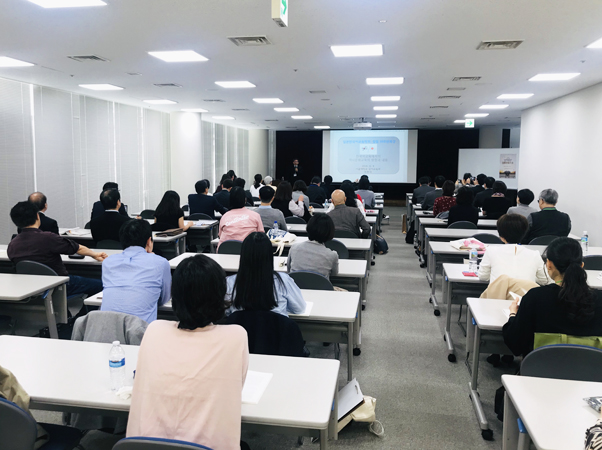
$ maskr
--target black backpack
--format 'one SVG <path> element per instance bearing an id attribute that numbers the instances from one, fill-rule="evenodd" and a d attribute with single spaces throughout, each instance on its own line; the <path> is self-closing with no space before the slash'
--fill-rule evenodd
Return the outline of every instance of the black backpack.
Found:
<path id="1" fill-rule="evenodd" d="M 373 248 L 373 252 L 376 254 L 382 255 L 388 253 L 389 248 L 387 243 L 385 239 L 379 235 L 377 235 L 374 244 Z"/>

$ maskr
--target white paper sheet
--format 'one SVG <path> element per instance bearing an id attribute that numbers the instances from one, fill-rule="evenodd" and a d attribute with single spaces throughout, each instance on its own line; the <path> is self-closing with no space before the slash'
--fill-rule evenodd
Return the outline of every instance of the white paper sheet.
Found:
<path id="1" fill-rule="evenodd" d="M 193 222 L 195 226 L 200 226 L 207 225 L 207 226 L 212 224 L 216 221 L 214 220 L 198 220 Z"/>
<path id="2" fill-rule="evenodd" d="M 306 308 L 304 312 L 303 313 L 295 314 L 289 314 L 289 316 L 297 317 L 302 316 L 302 317 L 306 317 L 310 316 L 314 303 L 312 302 L 306 302 Z"/>
<path id="3" fill-rule="evenodd" d="M 246 376 L 245 383 L 242 390 L 242 403 L 251 404 L 258 404 L 274 374 L 270 373 L 258 372 L 249 370 Z"/>
<path id="4" fill-rule="evenodd" d="M 76 228 L 75 229 L 71 229 L 67 231 L 68 236 L 69 235 L 78 236 L 84 236 L 92 234 L 90 233 L 92 232 L 88 229 L 84 229 Z"/>

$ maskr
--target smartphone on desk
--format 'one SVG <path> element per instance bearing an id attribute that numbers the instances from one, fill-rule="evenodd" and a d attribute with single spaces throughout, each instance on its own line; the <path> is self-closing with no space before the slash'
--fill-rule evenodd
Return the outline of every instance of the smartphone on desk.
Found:
<path id="1" fill-rule="evenodd" d="M 85 256 L 84 255 L 75 254 L 67 256 L 71 259 L 76 259 L 80 260 L 85 258 Z"/>

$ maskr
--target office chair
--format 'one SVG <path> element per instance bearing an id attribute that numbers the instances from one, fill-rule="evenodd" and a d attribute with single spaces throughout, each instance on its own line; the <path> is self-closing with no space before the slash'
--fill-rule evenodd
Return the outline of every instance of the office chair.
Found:
<path id="1" fill-rule="evenodd" d="M 546 235 L 548 236 L 543 236 L 537 237 L 530 241 L 528 245 L 543 245 L 547 246 L 548 245 L 553 241 L 558 238 L 558 236 Z"/>
<path id="2" fill-rule="evenodd" d="M 589 255 L 583 257 L 584 269 L 587 270 L 602 270 L 602 255 Z"/>
<path id="3" fill-rule="evenodd" d="M 189 442 L 177 440 L 157 438 L 147 437 L 129 437 L 120 440 L 114 445 L 112 450 L 197 450 L 201 449 L 206 450 L 211 450 L 209 447 Z"/>
<path id="4" fill-rule="evenodd" d="M 140 216 L 141 218 L 146 220 L 150 219 L 154 219 L 155 210 L 148 209 L 141 211 Z"/>
<path id="5" fill-rule="evenodd" d="M 350 231 L 346 230 L 335 230 L 334 238 L 351 238 L 358 239 L 358 235 Z"/>
<path id="6" fill-rule="evenodd" d="M 587 346 L 567 344 L 558 344 L 545 346 L 535 349 L 525 357 L 521 365 L 520 373 L 525 376 L 582 381 L 602 382 L 602 350 Z"/>
<path id="7" fill-rule="evenodd" d="M 99 249 L 110 249 L 123 250 L 123 248 L 120 242 L 115 240 L 110 239 L 106 239 L 104 240 L 98 241 L 96 244 L 96 248 Z"/>
<path id="8" fill-rule="evenodd" d="M 503 244 L 503 241 L 498 237 L 492 234 L 484 233 L 479 233 L 474 235 L 473 234 L 472 238 L 476 239 L 483 243 L 490 244 Z"/>
<path id="9" fill-rule="evenodd" d="M 310 206 L 314 208 L 322 209 L 325 207 L 321 204 L 319 204 L 314 202 L 310 202 Z"/>
<path id="10" fill-rule="evenodd" d="M 345 245 L 340 241 L 335 239 L 328 241 L 323 245 L 328 248 L 337 252 L 339 259 L 349 259 L 349 251 Z"/>
<path id="11" fill-rule="evenodd" d="M 477 229 L 477 227 L 473 222 L 465 221 L 459 221 L 453 223 L 448 226 L 448 229 Z"/>
<path id="12" fill-rule="evenodd" d="M 290 216 L 285 218 L 285 222 L 288 224 L 306 224 L 307 222 L 302 218 L 294 216 Z"/>
<path id="13" fill-rule="evenodd" d="M 323 290 L 333 291 L 334 290 L 333 286 L 329 280 L 323 276 L 317 273 L 308 271 L 296 271 L 289 274 L 290 276 L 295 282 L 300 289 Z"/>
<path id="14" fill-rule="evenodd" d="M 217 253 L 219 254 L 223 254 L 240 255 L 242 247 L 242 241 L 233 240 L 229 240 L 221 243 L 218 248 Z"/>
<path id="15" fill-rule="evenodd" d="M 201 213 L 195 213 L 190 215 L 189 215 L 187 219 L 186 220 L 194 221 L 201 220 L 214 220 L 209 215 Z"/>

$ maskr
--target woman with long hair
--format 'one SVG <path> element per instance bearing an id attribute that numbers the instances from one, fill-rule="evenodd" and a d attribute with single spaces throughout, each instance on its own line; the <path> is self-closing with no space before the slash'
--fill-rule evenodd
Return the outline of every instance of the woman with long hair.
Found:
<path id="1" fill-rule="evenodd" d="M 180 228 L 186 231 L 193 225 L 193 222 L 184 222 L 184 213 L 180 206 L 180 197 L 178 193 L 169 189 L 165 193 L 161 201 L 154 212 L 155 222 L 153 228 L 154 231 L 164 231 L 164 230 Z"/>
<path id="2" fill-rule="evenodd" d="M 282 181 L 278 186 L 272 203 L 272 207 L 283 212 L 285 218 L 290 217 L 294 215 L 298 217 L 303 217 L 305 212 L 303 200 L 304 196 L 300 196 L 297 201 L 293 200 L 293 192 L 291 184 L 286 181 Z"/>

